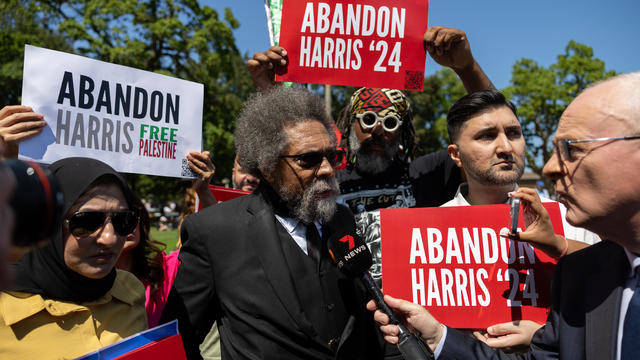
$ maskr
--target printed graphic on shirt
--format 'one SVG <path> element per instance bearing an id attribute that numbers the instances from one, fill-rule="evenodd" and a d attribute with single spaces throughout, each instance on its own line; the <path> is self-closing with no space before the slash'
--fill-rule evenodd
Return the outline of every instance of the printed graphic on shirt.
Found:
<path id="1" fill-rule="evenodd" d="M 416 200 L 413 193 L 413 189 L 410 183 L 387 188 L 362 190 L 340 195 L 337 200 L 337 202 L 349 207 L 354 214 L 356 223 L 356 232 L 367 244 L 373 256 L 373 264 L 370 270 L 371 275 L 379 286 L 382 286 L 380 235 L 380 214 L 379 209 L 384 208 L 406 208 L 415 206 Z"/>

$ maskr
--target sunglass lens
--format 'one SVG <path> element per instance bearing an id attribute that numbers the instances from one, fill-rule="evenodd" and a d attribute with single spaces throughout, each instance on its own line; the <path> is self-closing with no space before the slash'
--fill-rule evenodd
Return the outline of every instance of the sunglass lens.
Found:
<path id="1" fill-rule="evenodd" d="M 377 121 L 377 117 L 375 114 L 371 113 L 366 113 L 362 118 L 362 122 L 365 127 L 374 127 Z"/>
<path id="2" fill-rule="evenodd" d="M 304 168 L 311 168 L 315 167 L 322 162 L 323 158 L 323 154 L 319 152 L 309 152 L 311 153 L 306 153 L 299 156 L 298 158 L 300 166 Z"/>
<path id="3" fill-rule="evenodd" d="M 89 235 L 96 231 L 104 222 L 105 218 L 105 213 L 99 212 L 78 212 L 73 215 L 69 220 L 69 230 L 71 234 L 77 237 L 84 237 Z"/>
<path id="4" fill-rule="evenodd" d="M 125 211 L 123 212 L 117 212 L 112 215 L 112 223 L 116 232 L 121 236 L 125 236 L 131 234 L 134 230 L 138 222 L 138 218 L 135 212 L 131 211 Z"/>
<path id="5" fill-rule="evenodd" d="M 399 123 L 398 119 L 392 116 L 391 116 L 384 118 L 383 127 L 384 127 L 386 131 L 395 131 L 397 128 Z"/>

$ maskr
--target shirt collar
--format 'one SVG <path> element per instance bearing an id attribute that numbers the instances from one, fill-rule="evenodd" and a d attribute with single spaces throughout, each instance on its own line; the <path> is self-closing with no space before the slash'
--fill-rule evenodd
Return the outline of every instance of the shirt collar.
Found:
<path id="1" fill-rule="evenodd" d="M 135 287 L 141 286 L 132 274 L 125 274 L 122 270 L 117 270 L 117 276 L 111 289 L 103 296 L 93 301 L 79 304 L 51 299 L 44 299 L 40 294 L 32 294 L 17 292 L 6 292 L 0 293 L 0 316 L 2 316 L 6 325 L 10 326 L 30 317 L 45 309 L 53 316 L 64 316 L 72 312 L 86 310 L 88 305 L 96 305 L 106 303 L 111 301 L 113 297 L 129 305 L 133 305 L 136 299 L 136 294 L 141 290 Z"/>
<path id="2" fill-rule="evenodd" d="M 467 201 L 466 197 L 467 197 L 469 192 L 468 183 L 464 182 L 459 185 L 459 186 L 455 195 L 454 198 L 456 201 L 458 206 L 468 206 L 471 204 Z M 504 204 L 510 204 L 512 198 L 508 198 L 507 202 Z M 518 188 L 518 184 L 515 184 L 514 189 L 514 190 Z"/>
<path id="3" fill-rule="evenodd" d="M 289 234 L 293 234 L 299 231 L 304 231 L 303 234 L 306 234 L 306 227 L 299 219 L 281 216 L 277 214 L 275 214 L 276 217 L 286 230 Z M 320 235 L 322 234 L 322 227 L 320 221 L 315 221 L 314 224 Z"/>
<path id="4" fill-rule="evenodd" d="M 630 272 L 629 277 L 632 278 L 635 276 L 636 270 L 640 264 L 640 256 L 637 255 L 631 252 L 625 248 L 623 247 L 629 261 L 630 266 L 631 268 Z"/>

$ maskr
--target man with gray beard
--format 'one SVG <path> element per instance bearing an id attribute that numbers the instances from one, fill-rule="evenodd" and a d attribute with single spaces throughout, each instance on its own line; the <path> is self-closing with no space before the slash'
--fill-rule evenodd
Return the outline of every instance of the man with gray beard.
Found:
<path id="1" fill-rule="evenodd" d="M 365 239 L 374 256 L 374 264 L 370 271 L 374 279 L 381 285 L 381 271 L 380 237 L 366 233 L 367 228 L 375 229 L 371 222 L 379 220 L 379 209 L 391 207 L 428 207 L 441 205 L 452 197 L 461 181 L 461 173 L 444 150 L 416 158 L 413 155 L 416 140 L 410 104 L 407 98 L 401 91 L 393 89 L 360 88 L 352 96 L 336 124 L 342 135 L 341 146 L 347 153 L 347 167 L 336 174 L 341 190 L 337 203 L 347 205 L 356 217 L 358 235 Z M 427 29 L 423 36 L 423 44 L 430 57 L 439 65 L 453 69 L 468 92 L 494 87 L 473 56 L 467 36 L 461 29 L 438 26 L 434 26 Z M 286 50 L 277 45 L 262 53 L 256 53 L 247 64 L 254 83 L 259 90 L 266 90 L 275 85 L 274 74 L 280 71 L 286 72 L 288 59 Z"/>
<path id="2" fill-rule="evenodd" d="M 336 268 L 327 250 L 327 241 L 334 235 L 355 231 L 354 217 L 347 208 L 335 203 L 339 191 L 334 168 L 342 163 L 344 156 L 336 147 L 333 123 L 326 113 L 321 99 L 306 90 L 279 87 L 250 99 L 237 120 L 235 141 L 239 164 L 248 172 L 259 175 L 259 185 L 252 194 L 210 207 L 185 219 L 181 233 L 183 244 L 180 255 L 181 263 L 162 319 L 166 321 L 177 318 L 189 359 L 200 358 L 198 347 L 215 321 L 219 329 L 222 359 L 366 359 L 401 358 L 395 347 L 386 347 L 365 307 L 368 298 L 364 289 Z"/>

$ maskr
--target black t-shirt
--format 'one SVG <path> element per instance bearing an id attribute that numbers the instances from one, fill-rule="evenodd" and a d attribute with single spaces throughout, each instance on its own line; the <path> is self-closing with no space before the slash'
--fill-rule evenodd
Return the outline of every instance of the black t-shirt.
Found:
<path id="1" fill-rule="evenodd" d="M 338 171 L 336 176 L 340 184 L 341 194 L 338 198 L 338 203 L 348 206 L 355 215 L 357 232 L 365 241 L 372 252 L 374 263 L 370 271 L 375 280 L 381 285 L 380 223 L 379 208 L 433 207 L 439 206 L 453 198 L 461 181 L 461 172 L 445 150 L 422 156 L 412 161 L 409 165 L 394 163 L 382 174 L 361 176 L 355 169 L 347 169 Z"/>

